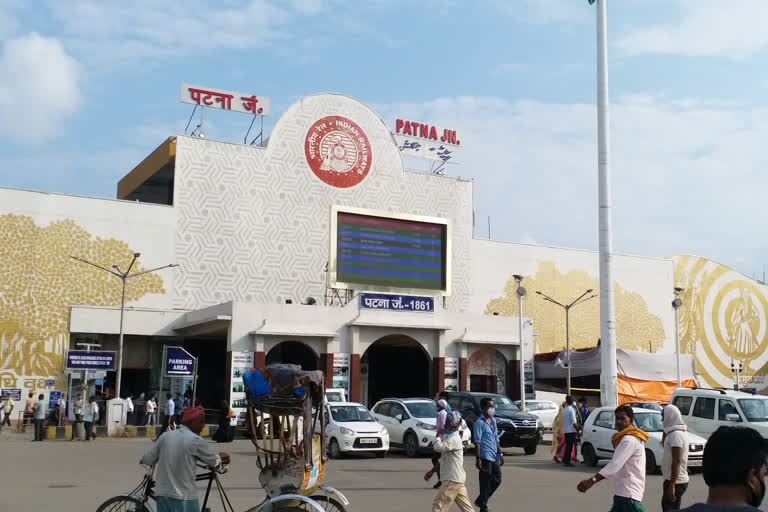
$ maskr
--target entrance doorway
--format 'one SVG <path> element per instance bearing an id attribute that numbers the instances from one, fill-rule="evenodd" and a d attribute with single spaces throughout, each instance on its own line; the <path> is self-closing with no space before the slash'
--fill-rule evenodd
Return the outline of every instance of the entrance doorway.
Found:
<path id="1" fill-rule="evenodd" d="M 184 348 L 198 360 L 198 380 L 196 390 L 196 398 L 206 409 L 220 409 L 220 401 L 227 398 L 229 381 L 227 374 L 227 345 L 226 338 L 186 338 L 183 344 Z M 167 390 L 163 390 L 164 395 Z"/>
<path id="2" fill-rule="evenodd" d="M 367 406 L 372 406 L 379 400 L 386 398 L 429 397 L 430 389 L 430 358 L 422 345 L 412 338 L 402 335 L 391 335 L 379 339 L 368 348 L 361 359 L 361 368 L 367 368 L 367 375 L 361 375 L 361 397 L 363 401 L 367 400 Z"/>
<path id="3" fill-rule="evenodd" d="M 307 345 L 303 343 L 295 341 L 285 341 L 278 344 L 267 353 L 265 359 L 266 365 L 275 364 L 294 364 L 307 371 L 317 370 L 319 365 L 319 356 Z"/>
<path id="4" fill-rule="evenodd" d="M 475 392 L 506 394 L 506 380 L 507 360 L 501 353 L 494 349 L 488 348 L 480 348 L 471 354 L 468 360 L 469 390 Z"/>

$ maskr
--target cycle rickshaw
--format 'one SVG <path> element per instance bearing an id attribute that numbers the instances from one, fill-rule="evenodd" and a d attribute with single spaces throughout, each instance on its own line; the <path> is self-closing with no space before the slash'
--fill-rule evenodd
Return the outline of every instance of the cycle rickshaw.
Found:
<path id="1" fill-rule="evenodd" d="M 277 364 L 258 370 L 246 372 L 243 377 L 248 405 L 248 423 L 252 442 L 256 449 L 256 461 L 259 471 L 259 481 L 266 494 L 265 500 L 246 512 L 345 512 L 349 502 L 339 490 L 322 484 L 326 466 L 325 437 L 324 376 L 321 371 L 303 371 L 294 365 Z M 111 498 L 98 507 L 97 512 L 149 512 L 154 509 L 153 468 L 150 468 L 139 486 L 129 493 Z M 197 477 L 197 481 L 209 481 L 201 509 L 206 510 L 212 485 L 215 483 L 224 511 L 235 512 L 217 475 L 227 471 L 227 467 L 220 467 L 215 470 L 208 468 Z"/>

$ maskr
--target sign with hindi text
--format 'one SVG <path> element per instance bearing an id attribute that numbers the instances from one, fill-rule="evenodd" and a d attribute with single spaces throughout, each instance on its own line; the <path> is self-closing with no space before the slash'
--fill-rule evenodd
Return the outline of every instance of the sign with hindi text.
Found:
<path id="1" fill-rule="evenodd" d="M 396 295 L 364 292 L 360 294 L 361 308 L 365 309 L 399 311 L 424 312 L 434 312 L 434 298 L 425 296 Z"/>
<path id="2" fill-rule="evenodd" d="M 197 86 L 186 84 L 181 84 L 180 91 L 180 101 L 184 103 L 195 104 L 205 107 L 236 111 L 248 114 L 259 115 L 265 116 L 270 114 L 270 99 L 267 97 Z"/>
<path id="3" fill-rule="evenodd" d="M 18 388 L 2 388 L 0 391 L 0 398 L 4 401 L 9 394 L 14 401 L 20 401 L 22 396 L 22 389 Z"/>

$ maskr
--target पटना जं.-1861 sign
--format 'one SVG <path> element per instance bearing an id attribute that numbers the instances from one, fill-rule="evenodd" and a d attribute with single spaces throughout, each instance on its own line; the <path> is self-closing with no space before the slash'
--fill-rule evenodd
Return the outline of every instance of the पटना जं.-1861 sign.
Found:
<path id="1" fill-rule="evenodd" d="M 195 104 L 205 107 L 216 108 L 226 110 L 232 110 L 248 114 L 259 115 L 265 116 L 270 114 L 270 100 L 268 97 L 245 94 L 232 91 L 221 90 L 185 84 L 181 84 L 180 89 L 180 101 L 184 103 Z"/>
<path id="2" fill-rule="evenodd" d="M 434 298 L 426 296 L 394 295 L 390 294 L 368 293 L 360 293 L 360 300 L 361 308 L 375 310 L 403 311 L 420 312 L 434 312 Z"/>

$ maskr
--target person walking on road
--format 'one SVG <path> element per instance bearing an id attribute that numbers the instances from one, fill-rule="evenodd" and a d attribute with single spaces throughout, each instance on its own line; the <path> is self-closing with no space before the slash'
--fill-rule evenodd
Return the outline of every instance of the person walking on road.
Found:
<path id="1" fill-rule="evenodd" d="M 146 402 L 145 408 L 146 410 L 146 426 L 152 426 L 156 424 L 156 410 L 157 406 L 154 399 L 154 396 L 150 395 Z"/>
<path id="2" fill-rule="evenodd" d="M 663 494 L 661 502 L 662 511 L 675 510 L 680 509 L 681 500 L 688 487 L 689 479 L 687 463 L 689 448 L 687 427 L 678 408 L 670 404 L 662 410 L 663 431 L 662 444 L 663 451 L 662 466 L 662 473 L 664 478 L 663 487 Z"/>
<path id="3" fill-rule="evenodd" d="M 126 399 L 126 409 L 127 413 L 126 418 L 126 425 L 133 425 L 134 421 L 134 408 L 133 397 L 132 393 L 129 393 Z"/>
<path id="4" fill-rule="evenodd" d="M 205 413 L 202 407 L 184 408 L 181 427 L 162 436 L 147 450 L 139 463 L 146 465 L 155 465 L 155 494 L 157 505 L 157 512 L 199 512 L 198 491 L 196 481 L 196 465 L 198 461 L 214 469 L 222 464 L 230 464 L 230 455 L 222 451 L 217 455 L 210 448 L 208 442 L 199 436 L 205 425 Z"/>
<path id="5" fill-rule="evenodd" d="M 183 407 L 183 401 L 181 393 L 177 392 L 174 401 L 174 421 L 175 425 L 181 425 L 182 421 Z"/>
<path id="6" fill-rule="evenodd" d="M 445 439 L 444 434 L 446 418 L 448 414 L 447 410 L 448 406 L 447 402 L 443 399 L 438 399 L 436 405 L 437 412 L 436 417 L 436 439 Z M 440 460 L 441 456 L 439 452 L 433 450 L 432 459 L 432 467 L 424 476 L 424 481 L 429 481 L 434 474 L 437 474 L 438 479 L 437 483 L 432 487 L 437 490 L 442 485 L 440 469 Z"/>
<path id="7" fill-rule="evenodd" d="M 579 414 L 574 406 L 572 396 L 568 395 L 566 398 L 566 406 L 562 412 L 562 423 L 565 440 L 565 452 L 562 461 L 564 466 L 572 467 L 571 457 L 574 453 L 574 449 L 578 439 L 579 423 L 577 419 L 577 414 Z"/>
<path id="8" fill-rule="evenodd" d="M 83 408 L 83 418 L 85 430 L 85 440 L 90 441 L 91 437 L 94 437 L 93 432 L 93 427 L 95 422 L 97 418 L 98 411 L 98 407 L 96 404 L 96 400 L 94 396 L 90 396 L 88 404 Z"/>
<path id="9" fill-rule="evenodd" d="M 462 512 L 474 512 L 465 486 L 466 474 L 463 465 L 463 445 L 459 431 L 462 420 L 460 413 L 453 411 L 446 414 L 443 436 L 437 437 L 433 446 L 434 451 L 440 455 L 441 471 L 446 484 L 434 498 L 432 512 L 445 512 L 454 501 Z"/>
<path id="10" fill-rule="evenodd" d="M 7 394 L 3 403 L 2 410 L 4 415 L 2 421 L 0 424 L 0 430 L 4 424 L 5 425 L 12 426 L 10 421 L 12 412 L 15 406 L 15 403 L 11 394 Z"/>
<path id="11" fill-rule="evenodd" d="M 579 412 L 581 417 L 581 421 L 582 427 L 589 414 L 589 410 L 587 406 L 587 401 L 585 397 L 580 397 L 579 401 Z"/>
<path id="12" fill-rule="evenodd" d="M 622 404 L 615 411 L 615 427 L 618 432 L 612 436 L 612 443 L 615 451 L 611 460 L 600 472 L 593 476 L 580 482 L 577 486 L 577 490 L 582 493 L 586 492 L 596 483 L 607 478 L 614 478 L 614 494 L 611 512 L 645 512 L 642 500 L 645 488 L 645 470 L 646 463 L 645 444 L 650 437 L 647 433 L 633 425 L 634 413 L 631 407 Z"/>
<path id="13" fill-rule="evenodd" d="M 43 430 L 47 411 L 45 407 L 44 398 L 44 394 L 39 394 L 38 399 L 34 405 L 34 441 L 43 441 Z"/>
<path id="14" fill-rule="evenodd" d="M 746 427 L 722 426 L 710 436 L 704 449 L 702 469 L 703 478 L 709 489 L 706 504 L 699 503 L 687 508 L 682 512 L 757 512 L 765 496 L 766 459 L 768 459 L 768 442 L 756 430 Z"/>
<path id="15" fill-rule="evenodd" d="M 35 401 L 33 392 L 29 392 L 27 401 L 26 402 L 23 417 L 23 426 L 22 430 L 23 432 L 28 424 L 33 424 L 35 407 Z"/>
<path id="16" fill-rule="evenodd" d="M 499 436 L 497 424 L 495 418 L 495 407 L 492 399 L 485 397 L 480 402 L 483 415 L 474 422 L 473 429 L 473 441 L 475 445 L 476 459 L 476 467 L 479 471 L 479 495 L 474 503 L 483 512 L 488 512 L 488 501 L 501 484 L 501 466 L 505 465 L 499 442 Z"/>
<path id="17" fill-rule="evenodd" d="M 174 423 L 173 423 L 175 411 L 175 404 L 172 398 L 172 394 L 167 392 L 166 398 L 167 398 L 164 409 L 163 427 L 160 433 L 158 433 L 158 437 L 163 433 L 172 430 L 174 427 Z"/>

